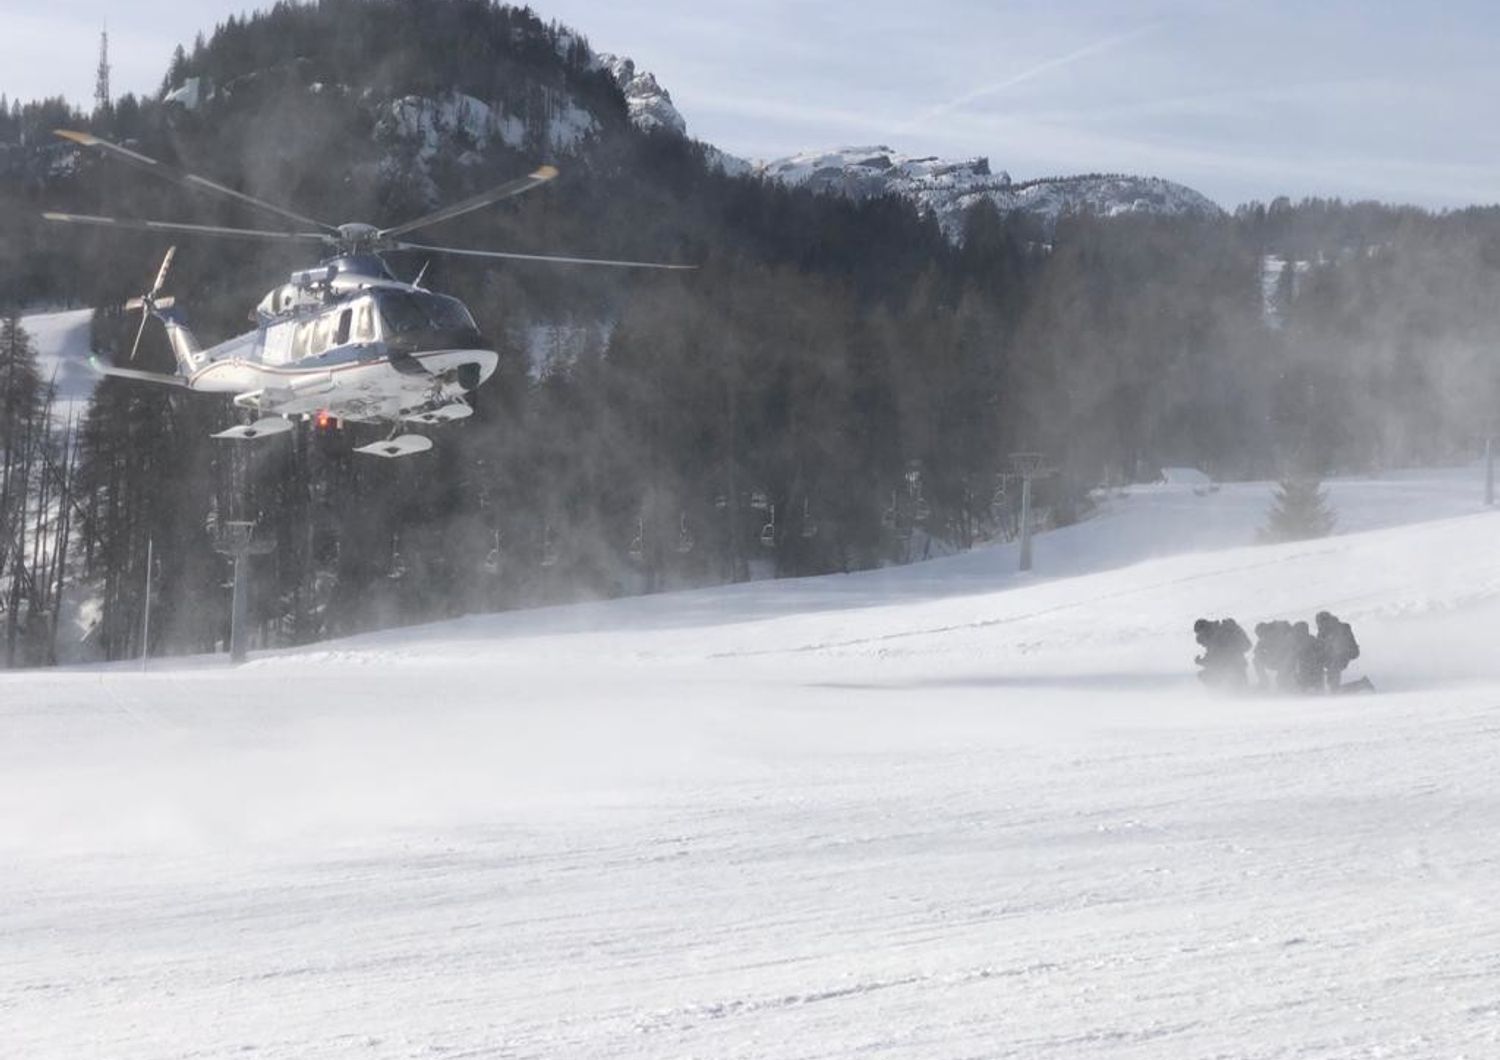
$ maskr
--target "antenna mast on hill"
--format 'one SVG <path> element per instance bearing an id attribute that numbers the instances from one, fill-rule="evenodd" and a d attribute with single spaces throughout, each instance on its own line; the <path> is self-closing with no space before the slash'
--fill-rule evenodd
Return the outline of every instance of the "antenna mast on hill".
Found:
<path id="1" fill-rule="evenodd" d="M 95 114 L 109 108 L 111 99 L 109 82 L 110 66 L 108 60 L 108 38 L 106 21 L 101 33 L 99 60 L 96 77 L 95 98 Z"/>

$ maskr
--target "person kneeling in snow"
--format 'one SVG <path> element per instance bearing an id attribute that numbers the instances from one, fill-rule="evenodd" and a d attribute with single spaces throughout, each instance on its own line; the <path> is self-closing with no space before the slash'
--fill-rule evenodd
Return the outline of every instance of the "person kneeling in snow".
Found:
<path id="1" fill-rule="evenodd" d="M 1245 653 L 1252 647 L 1249 638 L 1234 619 L 1211 620 L 1200 618 L 1194 624 L 1195 640 L 1205 651 L 1193 661 L 1201 668 L 1198 679 L 1211 686 L 1243 689 L 1247 684 Z"/>
<path id="2" fill-rule="evenodd" d="M 1273 689 L 1273 677 L 1276 690 L 1289 691 L 1293 683 L 1291 648 L 1293 629 L 1291 623 L 1285 620 L 1276 620 L 1256 624 L 1255 631 L 1257 639 L 1252 656 L 1259 688 L 1266 692 Z"/>
<path id="3" fill-rule="evenodd" d="M 1325 610 L 1315 616 L 1317 630 L 1316 641 L 1320 652 L 1324 683 L 1328 693 L 1373 690 L 1367 677 L 1344 686 L 1341 675 L 1349 664 L 1360 655 L 1359 646 L 1353 635 L 1351 626 Z"/>
<path id="4" fill-rule="evenodd" d="M 1293 625 L 1288 641 L 1287 654 L 1290 666 L 1291 687 L 1301 693 L 1316 693 L 1324 691 L 1324 659 L 1321 646 L 1305 621 L 1299 621 Z"/>

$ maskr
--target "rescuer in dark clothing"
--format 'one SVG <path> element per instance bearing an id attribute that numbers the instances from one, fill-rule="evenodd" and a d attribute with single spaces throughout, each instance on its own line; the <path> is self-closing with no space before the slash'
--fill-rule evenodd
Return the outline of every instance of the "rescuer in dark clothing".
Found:
<path id="1" fill-rule="evenodd" d="M 1236 621 L 1231 618 L 1212 620 L 1200 618 L 1194 624 L 1195 639 L 1204 650 L 1194 661 L 1201 668 L 1198 679 L 1211 686 L 1243 689 L 1247 684 L 1245 653 L 1251 648 L 1250 640 Z"/>
<path id="2" fill-rule="evenodd" d="M 1322 650 L 1318 640 L 1312 635 L 1306 622 L 1300 621 L 1293 625 L 1288 641 L 1287 655 L 1291 670 L 1292 685 L 1298 692 L 1311 693 L 1324 691 L 1324 666 Z"/>
<path id="3" fill-rule="evenodd" d="M 1349 664 L 1360 655 L 1360 649 L 1349 625 L 1327 611 L 1320 611 L 1315 617 L 1317 630 L 1316 639 L 1320 653 L 1323 671 L 1323 682 L 1328 692 L 1335 693 L 1343 689 L 1342 674 Z"/>
<path id="4" fill-rule="evenodd" d="M 1271 690 L 1273 686 L 1280 691 L 1289 691 L 1293 685 L 1290 655 L 1293 630 L 1291 623 L 1283 620 L 1258 623 L 1254 628 L 1257 639 L 1252 657 L 1259 687 L 1263 690 Z"/>

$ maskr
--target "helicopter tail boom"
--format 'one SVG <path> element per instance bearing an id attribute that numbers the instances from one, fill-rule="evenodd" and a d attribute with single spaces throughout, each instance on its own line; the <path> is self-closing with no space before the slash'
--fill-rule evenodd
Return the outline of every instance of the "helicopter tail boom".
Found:
<path id="1" fill-rule="evenodd" d="M 122 368 L 106 363 L 96 356 L 90 356 L 89 361 L 92 368 L 101 375 L 172 386 L 189 387 L 189 381 L 183 376 L 134 369 Z"/>
<path id="2" fill-rule="evenodd" d="M 183 377 L 190 376 L 203 366 L 202 349 L 194 334 L 170 307 L 158 306 L 152 307 L 152 314 L 163 323 L 180 373 Z"/>

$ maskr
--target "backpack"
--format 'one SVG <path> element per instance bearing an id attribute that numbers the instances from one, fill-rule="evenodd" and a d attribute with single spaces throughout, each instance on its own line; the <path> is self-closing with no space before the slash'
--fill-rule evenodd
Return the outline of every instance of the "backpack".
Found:
<path id="1" fill-rule="evenodd" d="M 1360 648 L 1352 633 L 1352 628 L 1348 623 L 1341 621 L 1336 621 L 1334 644 L 1345 661 L 1351 661 L 1360 657 Z"/>
<path id="2" fill-rule="evenodd" d="M 1218 645 L 1223 651 L 1236 655 L 1242 655 L 1251 648 L 1251 642 L 1248 636 L 1233 618 L 1223 620 L 1218 631 Z"/>

